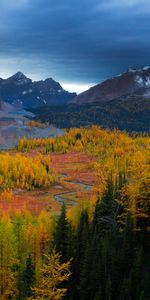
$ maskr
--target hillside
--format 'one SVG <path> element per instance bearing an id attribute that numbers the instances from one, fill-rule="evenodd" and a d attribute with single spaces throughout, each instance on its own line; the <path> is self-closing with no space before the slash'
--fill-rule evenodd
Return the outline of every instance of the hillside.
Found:
<path id="1" fill-rule="evenodd" d="M 107 102 L 103 102 L 91 104 L 77 105 L 73 104 L 60 106 L 51 106 L 34 109 L 32 111 L 36 116 L 35 118 L 43 122 L 47 122 L 61 128 L 65 128 L 85 126 L 89 126 L 93 124 L 98 124 L 105 128 L 117 128 L 121 130 L 133 131 L 150 132 L 150 100 L 142 97 L 133 97 L 129 99 L 118 99 Z"/>
<path id="2" fill-rule="evenodd" d="M 63 131 L 48 125 L 44 126 L 36 126 L 39 124 L 33 123 L 33 126 L 30 126 L 30 121 L 34 116 L 32 113 L 20 108 L 20 109 L 15 107 L 15 106 L 5 102 L 1 101 L 0 102 L 0 150 L 2 150 L 14 147 L 16 145 L 20 138 L 24 137 L 31 138 L 37 138 L 54 136 L 63 134 Z"/>

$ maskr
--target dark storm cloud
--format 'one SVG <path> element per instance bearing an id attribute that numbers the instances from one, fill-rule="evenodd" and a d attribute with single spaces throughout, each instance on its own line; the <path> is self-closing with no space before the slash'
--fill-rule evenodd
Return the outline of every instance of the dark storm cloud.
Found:
<path id="1" fill-rule="evenodd" d="M 98 82 L 108 77 L 121 72 L 130 66 L 135 66 L 140 67 L 150 63 L 149 49 L 150 45 L 150 5 L 148 0 L 119 0 L 108 0 L 106 1 L 90 0 L 11 0 L 7 1 L 1 0 L 0 3 L 0 67 L 2 70 L 7 69 L 16 70 L 20 67 L 28 73 L 37 73 L 42 76 L 52 76 L 62 81 L 85 82 Z"/>

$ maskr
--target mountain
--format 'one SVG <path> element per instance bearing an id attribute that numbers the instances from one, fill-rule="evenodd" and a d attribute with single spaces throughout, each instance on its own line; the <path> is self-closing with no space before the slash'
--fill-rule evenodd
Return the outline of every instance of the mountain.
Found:
<path id="1" fill-rule="evenodd" d="M 142 69 L 128 69 L 128 71 L 113 78 L 107 80 L 99 84 L 80 94 L 74 98 L 71 102 L 72 103 L 80 104 L 91 103 L 98 103 L 102 101 L 108 102 L 114 99 L 117 99 L 121 97 L 125 99 L 129 98 L 133 96 L 137 96 L 137 97 L 141 96 L 145 98 L 150 98 L 150 67 L 145 67 Z"/>
<path id="2" fill-rule="evenodd" d="M 45 105 L 62 104 L 66 103 L 75 97 L 77 93 L 70 93 L 64 90 L 59 83 L 55 81 L 51 78 L 45 80 L 37 81 L 33 81 L 25 76 L 22 72 L 19 72 L 14 75 L 6 79 L 0 78 L 0 97 L 3 101 L 11 104 L 17 107 L 26 108 L 37 107 Z"/>

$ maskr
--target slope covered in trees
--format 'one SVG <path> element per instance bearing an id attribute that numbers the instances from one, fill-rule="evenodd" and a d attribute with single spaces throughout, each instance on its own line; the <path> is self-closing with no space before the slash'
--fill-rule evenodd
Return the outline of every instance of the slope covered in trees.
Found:
<path id="1" fill-rule="evenodd" d="M 130 199 L 126 197 L 126 206 L 122 201 L 121 190 L 125 184 L 125 178 L 120 175 L 118 184 L 114 185 L 112 181 L 112 176 L 109 177 L 106 190 L 102 197 L 98 198 L 94 209 L 92 215 L 88 208 L 78 210 L 78 218 L 73 222 L 74 218 L 73 211 L 67 216 L 67 212 L 65 206 L 63 206 L 59 217 L 55 218 L 44 212 L 36 219 L 26 212 L 22 215 L 6 216 L 1 218 L 0 225 L 0 291 L 1 299 L 74 299 L 87 299 L 91 300 L 96 299 L 132 299 L 134 300 L 149 299 L 149 282 L 150 278 L 149 271 L 149 229 L 147 226 L 147 218 L 149 218 L 149 210 L 145 206 L 143 219 L 143 212 L 139 218 L 135 217 L 130 210 Z M 137 231 L 137 220 L 139 224 Z M 64 279 L 69 281 L 63 283 Z M 55 249 L 56 253 L 51 250 Z M 146 194 L 142 190 L 142 194 Z"/>
<path id="2" fill-rule="evenodd" d="M 134 131 L 143 132 L 150 132 L 150 99 L 146 99 L 142 97 L 131 96 L 126 99 L 122 98 L 116 99 L 108 102 L 102 101 L 98 103 L 88 104 L 79 105 L 71 104 L 60 106 L 50 106 L 32 109 L 32 111 L 36 116 L 35 120 L 40 120 L 43 122 L 48 122 L 60 128 L 67 128 L 85 126 L 90 126 L 93 124 L 102 126 L 104 128 L 117 128 L 121 130 L 125 130 L 130 132 Z"/>
<path id="3" fill-rule="evenodd" d="M 0 299 L 11 300 L 35 299 L 98 300 L 148 300 L 150 296 L 149 282 L 150 278 L 150 246 L 149 242 L 150 228 L 150 137 L 138 135 L 133 136 L 117 131 L 104 130 L 95 126 L 89 129 L 83 128 L 79 129 L 75 128 L 67 131 L 63 137 L 30 140 L 22 139 L 17 146 L 15 150 L 8 153 L 0 153 L 1 197 L 5 201 L 14 201 L 12 196 L 11 200 L 7 199 L 9 193 L 16 194 L 16 188 L 29 192 L 33 189 L 37 190 L 37 202 L 41 190 L 48 189 L 56 182 L 67 185 L 67 179 L 61 175 L 70 174 L 69 181 L 73 176 L 72 172 L 76 171 L 79 180 L 85 180 L 85 176 L 81 177 L 81 165 L 71 158 L 86 158 L 85 163 L 88 167 L 88 172 L 95 175 L 97 179 L 93 188 L 93 192 L 90 197 L 82 193 L 78 193 L 78 199 L 72 207 L 62 206 L 61 211 L 54 215 L 54 211 L 44 210 L 37 215 L 31 214 L 26 208 L 21 212 L 10 211 L 6 214 L 1 209 L 0 220 Z M 65 161 L 68 157 L 68 165 L 61 165 L 56 162 L 60 159 Z M 66 171 L 63 166 L 70 169 Z"/>

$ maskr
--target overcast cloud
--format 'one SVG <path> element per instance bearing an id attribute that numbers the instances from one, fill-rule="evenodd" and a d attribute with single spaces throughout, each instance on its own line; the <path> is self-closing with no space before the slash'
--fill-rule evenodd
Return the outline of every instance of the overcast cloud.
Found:
<path id="1" fill-rule="evenodd" d="M 0 77 L 6 77 L 20 70 L 34 79 L 40 79 L 50 77 L 69 85 L 71 90 L 71 84 L 75 87 L 80 84 L 80 89 L 101 81 L 116 74 L 121 73 L 129 67 L 141 67 L 150 64 L 149 47 L 150 49 L 150 0 L 140 0 L 109 0 L 105 1 L 91 0 L 15 0 L 0 0 Z"/>

